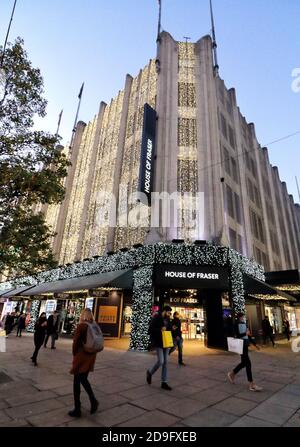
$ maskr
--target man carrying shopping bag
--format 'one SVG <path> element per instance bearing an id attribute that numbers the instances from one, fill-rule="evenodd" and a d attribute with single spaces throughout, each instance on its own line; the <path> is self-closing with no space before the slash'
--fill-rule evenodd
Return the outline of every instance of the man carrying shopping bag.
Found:
<path id="1" fill-rule="evenodd" d="M 173 342 L 171 330 L 171 324 L 170 319 L 172 308 L 169 306 L 164 306 L 163 311 L 159 312 L 154 315 L 150 324 L 150 336 L 152 345 L 155 347 L 157 355 L 157 361 L 151 369 L 147 370 L 146 377 L 147 382 L 150 386 L 152 379 L 152 375 L 162 366 L 162 379 L 161 388 L 165 390 L 171 390 L 172 388 L 168 385 L 167 380 L 167 364 L 169 349 L 173 346 Z"/>

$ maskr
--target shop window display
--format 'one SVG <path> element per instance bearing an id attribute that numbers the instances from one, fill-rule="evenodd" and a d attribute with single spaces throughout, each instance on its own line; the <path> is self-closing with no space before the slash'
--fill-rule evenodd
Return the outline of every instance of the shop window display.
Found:
<path id="1" fill-rule="evenodd" d="M 132 308 L 129 304 L 124 307 L 123 314 L 122 331 L 124 336 L 126 336 L 130 335 L 131 331 L 132 323 L 131 324 L 132 314 Z"/>

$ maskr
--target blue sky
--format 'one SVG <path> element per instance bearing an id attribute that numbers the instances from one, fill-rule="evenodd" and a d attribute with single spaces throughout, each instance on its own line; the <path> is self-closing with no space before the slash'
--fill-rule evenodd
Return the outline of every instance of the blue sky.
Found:
<path id="1" fill-rule="evenodd" d="M 59 111 L 64 109 L 60 133 L 65 144 L 70 138 L 77 105 L 77 97 L 82 81 L 86 82 L 79 119 L 88 122 L 96 114 L 101 100 L 108 102 L 123 88 L 126 72 L 135 75 L 155 55 L 158 5 L 158 0 L 19 0 L 11 30 L 10 41 L 19 36 L 24 38 L 27 51 L 34 65 L 40 67 L 45 83 L 45 95 L 48 100 L 48 116 L 36 124 L 40 127 L 55 133 Z M 235 87 L 240 110 L 249 122 L 255 123 L 258 140 L 263 145 L 300 130 L 300 94 L 292 90 L 292 70 L 300 66 L 300 37 L 299 28 L 300 0 L 214 0 L 214 6 L 220 73 L 228 88 Z M 163 6 L 162 27 L 178 40 L 183 40 L 183 36 L 189 36 L 193 42 L 210 32 L 209 0 L 162 0 Z M 285 181 L 295 201 L 299 201 L 295 178 L 300 182 L 300 134 L 269 146 L 269 155 L 271 163 L 278 166 L 281 180 Z M 3 43 L 14 0 L 0 0 L 0 38 Z"/>

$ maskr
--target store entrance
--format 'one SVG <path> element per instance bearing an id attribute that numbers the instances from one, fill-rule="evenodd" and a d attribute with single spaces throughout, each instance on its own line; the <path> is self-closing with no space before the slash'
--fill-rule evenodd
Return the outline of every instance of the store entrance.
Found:
<path id="1" fill-rule="evenodd" d="M 204 311 L 201 296 L 198 290 L 194 289 L 181 290 L 172 289 L 162 291 L 164 305 L 169 305 L 172 309 L 172 317 L 174 312 L 178 312 L 180 317 L 181 323 L 182 336 L 184 340 L 195 340 L 204 341 Z"/>
<path id="2" fill-rule="evenodd" d="M 222 349 L 226 348 L 226 337 L 232 335 L 230 324 L 232 320 L 232 313 L 231 304 L 229 299 L 228 292 L 214 289 L 160 289 L 155 300 L 160 303 L 160 309 L 165 305 L 169 305 L 172 309 L 172 317 L 175 310 L 179 313 L 181 321 L 182 337 L 186 340 L 193 340 L 197 343 L 204 342 L 205 346 L 209 347 Z"/>

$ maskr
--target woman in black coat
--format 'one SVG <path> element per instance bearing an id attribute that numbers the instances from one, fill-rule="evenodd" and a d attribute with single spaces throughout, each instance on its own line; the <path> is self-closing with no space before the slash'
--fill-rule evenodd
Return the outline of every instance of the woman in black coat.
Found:
<path id="1" fill-rule="evenodd" d="M 39 350 L 43 344 L 45 338 L 47 326 L 47 321 L 45 312 L 43 312 L 35 324 L 34 342 L 35 346 L 35 350 L 32 357 L 31 358 L 35 366 L 37 366 L 37 357 Z"/>
<path id="2" fill-rule="evenodd" d="M 21 337 L 22 335 L 22 330 L 24 330 L 26 326 L 25 322 L 25 318 L 26 318 L 25 314 L 21 314 L 19 318 L 17 328 L 17 332 L 16 336 L 19 337 L 17 336 Z"/>

